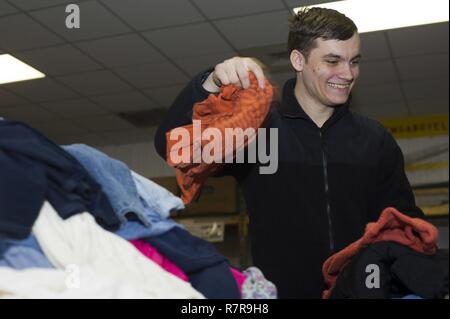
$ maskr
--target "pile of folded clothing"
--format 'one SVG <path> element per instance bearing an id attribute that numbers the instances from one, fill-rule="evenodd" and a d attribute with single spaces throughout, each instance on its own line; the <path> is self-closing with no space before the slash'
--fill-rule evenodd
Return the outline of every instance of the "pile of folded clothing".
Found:
<path id="1" fill-rule="evenodd" d="M 276 298 L 276 288 L 254 266 L 244 271 L 235 267 L 208 242 L 191 234 L 181 225 L 171 219 L 171 213 L 185 209 L 183 201 L 159 185 L 129 169 L 125 164 L 89 146 L 80 144 L 61 146 L 57 145 L 42 134 L 24 123 L 0 119 L 0 298 L 218 298 L 236 299 L 245 298 Z"/>

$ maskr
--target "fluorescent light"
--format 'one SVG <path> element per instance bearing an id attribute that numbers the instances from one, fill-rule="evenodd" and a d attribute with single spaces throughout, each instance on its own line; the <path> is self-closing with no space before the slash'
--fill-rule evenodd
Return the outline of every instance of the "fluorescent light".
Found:
<path id="1" fill-rule="evenodd" d="M 369 32 L 435 23 L 449 21 L 449 0 L 354 0 L 346 0 L 319 4 L 305 7 L 319 7 L 337 10 L 353 20 L 358 28 L 359 33 Z M 295 13 L 299 10 L 304 7 L 294 8 Z"/>
<path id="2" fill-rule="evenodd" d="M 30 66 L 12 56 L 8 54 L 2 54 L 0 57 L 0 84 L 29 80 L 33 79 L 42 78 L 46 75 L 42 73 Z"/>

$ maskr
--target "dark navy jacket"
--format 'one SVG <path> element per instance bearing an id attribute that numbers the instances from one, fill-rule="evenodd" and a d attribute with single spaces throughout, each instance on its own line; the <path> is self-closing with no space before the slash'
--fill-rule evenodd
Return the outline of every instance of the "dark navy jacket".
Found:
<path id="1" fill-rule="evenodd" d="M 120 221 L 114 212 L 108 199 L 100 186 L 88 173 L 74 157 L 39 132 L 24 123 L 0 119 L 0 238 L 7 238 L 22 239 L 28 236 L 45 200 L 49 201 L 61 217 L 65 219 L 75 214 L 87 211 L 91 213 L 104 228 L 114 229 L 120 225 Z"/>

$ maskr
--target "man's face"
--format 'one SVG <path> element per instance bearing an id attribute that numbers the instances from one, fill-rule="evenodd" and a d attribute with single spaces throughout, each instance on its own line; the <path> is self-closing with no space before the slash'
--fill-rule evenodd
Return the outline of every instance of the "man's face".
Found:
<path id="1" fill-rule="evenodd" d="M 316 48 L 311 50 L 307 62 L 305 62 L 302 73 L 302 80 L 309 96 L 321 104 L 328 106 L 333 106 L 345 103 L 347 100 L 356 80 L 359 75 L 360 45 L 360 37 L 356 32 L 352 38 L 344 41 L 316 39 Z"/>

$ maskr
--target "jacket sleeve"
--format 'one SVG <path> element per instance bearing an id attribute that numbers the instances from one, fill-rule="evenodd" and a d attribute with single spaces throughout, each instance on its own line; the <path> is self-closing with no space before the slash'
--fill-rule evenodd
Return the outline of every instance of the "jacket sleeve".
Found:
<path id="1" fill-rule="evenodd" d="M 389 132 L 385 131 L 380 152 L 381 156 L 378 168 L 377 181 L 377 209 L 375 219 L 377 219 L 382 211 L 387 207 L 392 207 L 409 216 L 423 218 L 425 217 L 421 209 L 416 206 L 415 199 L 413 192 L 405 172 L 403 153 L 395 140 Z"/>
<path id="2" fill-rule="evenodd" d="M 203 88 L 202 83 L 203 78 L 213 70 L 209 70 L 196 76 L 180 93 L 175 99 L 162 122 L 160 124 L 155 134 L 154 141 L 156 150 L 161 157 L 165 160 L 166 158 L 166 133 L 175 128 L 186 125 L 191 124 L 192 122 L 193 105 L 207 98 L 210 93 Z"/>

